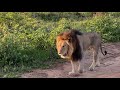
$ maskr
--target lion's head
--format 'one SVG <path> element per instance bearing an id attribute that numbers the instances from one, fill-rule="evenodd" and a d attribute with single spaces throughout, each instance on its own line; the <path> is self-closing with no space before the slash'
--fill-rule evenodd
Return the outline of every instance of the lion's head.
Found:
<path id="1" fill-rule="evenodd" d="M 78 39 L 77 40 L 77 35 L 81 35 L 81 33 L 77 31 L 73 30 L 69 30 L 71 31 L 67 31 L 62 33 L 57 36 L 56 41 L 56 46 L 58 54 L 59 56 L 60 54 L 61 58 L 75 59 L 73 60 L 78 59 L 81 57 L 81 52 Z"/>
<path id="2" fill-rule="evenodd" d="M 66 32 L 59 34 L 56 39 L 56 46 L 58 54 L 59 56 L 60 54 L 61 58 L 70 58 L 70 56 L 71 56 L 73 51 L 72 47 L 70 43 L 70 38 L 68 37 Z"/>

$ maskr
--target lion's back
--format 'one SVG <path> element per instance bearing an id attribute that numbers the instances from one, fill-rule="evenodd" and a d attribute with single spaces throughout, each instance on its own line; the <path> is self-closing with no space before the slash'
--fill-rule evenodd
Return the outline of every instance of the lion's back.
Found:
<path id="1" fill-rule="evenodd" d="M 87 50 L 85 49 L 89 48 L 89 46 L 93 46 L 97 44 L 98 42 L 98 44 L 101 43 L 101 37 L 99 33 L 93 32 L 86 32 L 88 33 L 83 33 L 83 35 L 81 36 L 78 35 L 79 43 L 82 44 L 84 50 Z"/>

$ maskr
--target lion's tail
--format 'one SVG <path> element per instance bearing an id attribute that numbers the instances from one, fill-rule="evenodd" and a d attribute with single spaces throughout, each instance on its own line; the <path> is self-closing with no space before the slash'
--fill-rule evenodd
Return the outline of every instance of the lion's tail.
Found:
<path id="1" fill-rule="evenodd" d="M 107 54 L 107 51 L 104 51 L 104 54 L 102 48 L 102 44 L 100 44 L 100 48 L 101 52 L 104 56 Z"/>

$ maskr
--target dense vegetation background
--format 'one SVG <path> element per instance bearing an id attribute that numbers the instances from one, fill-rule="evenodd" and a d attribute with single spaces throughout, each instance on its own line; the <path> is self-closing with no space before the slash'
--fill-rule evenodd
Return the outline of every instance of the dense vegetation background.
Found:
<path id="1" fill-rule="evenodd" d="M 120 41 L 120 13 L 118 12 L 0 12 L 0 72 L 0 76 L 3 77 L 11 77 L 16 75 L 15 73 L 33 68 L 47 68 L 53 64 L 59 57 L 57 54 L 55 46 L 55 38 L 57 34 L 63 31 L 67 30 L 66 27 L 69 27 L 80 30 L 82 32 L 89 32 L 93 31 L 101 33 L 102 37 L 105 42 L 116 42 Z"/>

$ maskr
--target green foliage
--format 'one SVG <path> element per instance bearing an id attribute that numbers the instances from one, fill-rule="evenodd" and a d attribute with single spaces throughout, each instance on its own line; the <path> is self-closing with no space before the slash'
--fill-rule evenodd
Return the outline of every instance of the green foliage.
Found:
<path id="1" fill-rule="evenodd" d="M 55 39 L 58 34 L 66 30 L 64 29 L 71 24 L 70 23 L 70 22 L 64 18 L 62 18 L 56 25 L 56 27 L 50 32 L 49 41 L 52 47 L 53 47 L 55 43 Z"/>
<path id="2" fill-rule="evenodd" d="M 57 35 L 62 32 L 67 30 L 66 27 L 71 27 L 71 28 L 80 30 L 82 32 L 97 32 L 101 33 L 103 39 L 108 42 L 113 42 L 120 41 L 120 13 L 118 12 L 106 12 L 105 15 L 101 16 L 97 16 L 93 17 L 93 12 L 1 12 L 0 15 L 0 67 L 0 71 L 5 73 L 10 72 L 7 74 L 3 75 L 3 77 L 13 77 L 14 75 L 12 72 L 16 71 L 25 70 L 25 68 L 36 68 L 40 67 L 41 68 L 46 67 L 44 68 L 51 66 L 52 64 L 55 60 L 56 59 L 60 58 L 57 53 L 55 45 L 55 40 Z M 49 61 L 51 63 L 45 63 Z"/>
<path id="3" fill-rule="evenodd" d="M 110 42 L 113 42 L 120 41 L 120 19 L 111 17 L 112 16 L 98 16 L 91 19 L 87 20 L 85 20 L 79 23 L 79 28 L 80 26 L 81 30 L 83 30 L 87 32 L 97 32 L 101 34 L 104 39 Z"/>

